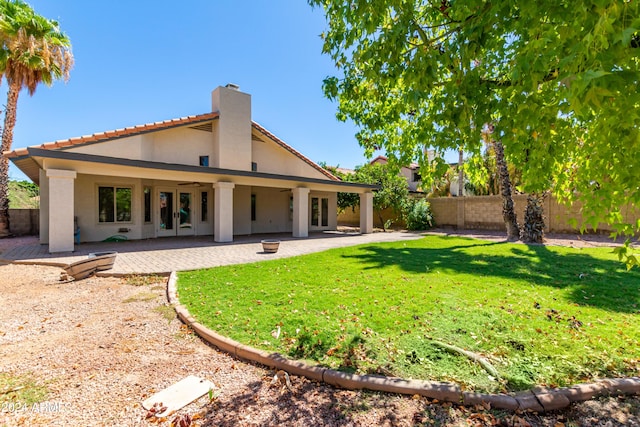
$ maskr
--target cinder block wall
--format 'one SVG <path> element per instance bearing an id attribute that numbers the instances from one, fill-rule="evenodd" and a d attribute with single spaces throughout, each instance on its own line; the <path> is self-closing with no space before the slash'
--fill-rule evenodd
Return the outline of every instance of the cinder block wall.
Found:
<path id="1" fill-rule="evenodd" d="M 18 235 L 39 235 L 39 209 L 9 209 L 10 227 L 11 234 Z"/>
<path id="2" fill-rule="evenodd" d="M 472 197 L 441 197 L 428 199 L 437 227 L 453 227 L 461 229 L 505 230 L 502 214 L 502 196 L 474 196 Z M 546 197 L 543 204 L 546 228 L 545 232 L 576 232 L 571 220 L 575 219 L 577 228 L 582 227 L 583 221 L 580 202 L 568 207 L 559 203 L 552 197 Z M 338 216 L 338 225 L 359 226 L 359 211 L 357 207 L 354 214 L 350 209 Z M 523 224 L 527 195 L 515 195 L 513 197 L 518 223 Z M 635 223 L 640 217 L 640 210 L 629 206 L 623 209 L 623 216 L 626 222 Z M 613 231 L 610 225 L 602 223 L 597 226 L 597 232 L 606 233 Z M 375 227 L 381 227 L 377 216 L 374 212 L 374 223 Z M 398 227 L 402 224 L 394 224 L 394 227 Z M 594 231 L 589 226 L 588 231 Z"/>

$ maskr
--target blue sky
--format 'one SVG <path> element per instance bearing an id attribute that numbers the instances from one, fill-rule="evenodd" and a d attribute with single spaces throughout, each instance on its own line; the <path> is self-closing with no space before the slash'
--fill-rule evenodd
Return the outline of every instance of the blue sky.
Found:
<path id="1" fill-rule="evenodd" d="M 13 148 L 23 147 L 130 126 L 207 112 L 211 110 L 210 93 L 215 87 L 229 83 L 239 84 L 241 90 L 252 95 L 253 119 L 312 160 L 351 168 L 367 161 L 354 136 L 357 130 L 353 124 L 338 122 L 335 117 L 336 105 L 322 96 L 322 79 L 337 72 L 329 57 L 321 53 L 322 42 L 319 36 L 326 27 L 322 9 L 313 9 L 303 0 L 248 1 L 218 0 L 193 0 L 188 2 L 139 0 L 131 1 L 26 0 L 40 15 L 59 20 L 61 28 L 71 39 L 76 62 L 69 83 L 57 82 L 51 87 L 40 86 L 33 97 L 21 91 Z M 16 180 L 25 178 L 13 165 L 9 175 Z M 6 82 L 0 89 L 6 90 Z"/>
<path id="2" fill-rule="evenodd" d="M 130 1 L 27 0 L 40 15 L 59 20 L 61 28 L 71 39 L 76 62 L 69 83 L 57 82 L 51 87 L 40 86 L 33 97 L 21 91 L 13 148 L 21 147 L 114 129 L 212 111 L 210 93 L 215 87 L 232 82 L 239 85 L 241 90 L 252 95 L 253 119 L 314 161 L 352 168 L 367 161 L 355 138 L 356 126 L 335 120 L 336 104 L 324 98 L 321 87 L 323 78 L 336 73 L 329 58 L 321 53 L 322 42 L 319 36 L 326 26 L 321 9 L 313 9 L 303 0 L 270 1 L 196 0 L 187 2 L 138 0 Z M 17 180 L 25 177 L 13 165 L 9 175 Z"/>

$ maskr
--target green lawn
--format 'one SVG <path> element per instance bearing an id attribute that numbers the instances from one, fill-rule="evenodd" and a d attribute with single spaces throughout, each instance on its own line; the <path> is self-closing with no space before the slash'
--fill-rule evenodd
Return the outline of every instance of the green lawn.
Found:
<path id="1" fill-rule="evenodd" d="M 469 389 L 488 391 L 521 390 L 536 385 L 563 386 L 600 377 L 639 375 L 640 371 L 640 273 L 625 270 L 608 248 L 578 249 L 489 242 L 475 239 L 429 236 L 419 240 L 348 247 L 293 258 L 179 273 L 178 288 L 180 300 L 203 325 L 248 345 L 347 371 L 456 382 Z M 485 356 L 497 369 L 501 377 L 492 378 L 482 367 L 464 356 L 452 354 L 433 344 L 433 339 Z M 279 325 L 280 337 L 274 338 Z"/>

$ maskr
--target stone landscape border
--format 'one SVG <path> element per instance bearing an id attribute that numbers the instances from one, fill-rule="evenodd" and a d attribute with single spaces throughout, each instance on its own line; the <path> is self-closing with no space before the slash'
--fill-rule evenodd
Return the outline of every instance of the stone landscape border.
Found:
<path id="1" fill-rule="evenodd" d="M 419 380 L 408 380 L 392 377 L 351 374 L 323 367 L 310 365 L 304 362 L 289 359 L 278 353 L 271 353 L 248 346 L 216 333 L 199 323 L 179 301 L 176 288 L 177 276 L 173 271 L 168 278 L 167 295 L 169 303 L 173 305 L 178 317 L 204 340 L 209 343 L 237 358 L 261 364 L 277 370 L 283 370 L 290 374 L 304 377 L 331 385 L 351 390 L 364 389 L 393 393 L 422 396 L 448 402 L 469 406 L 487 403 L 493 408 L 509 410 L 526 410 L 540 412 L 562 409 L 574 402 L 584 401 L 600 396 L 624 394 L 640 394 L 640 377 L 609 379 L 603 379 L 593 383 L 575 385 L 571 387 L 555 388 L 536 387 L 528 391 L 511 394 L 488 394 L 463 391 L 459 385 L 451 383 Z"/>

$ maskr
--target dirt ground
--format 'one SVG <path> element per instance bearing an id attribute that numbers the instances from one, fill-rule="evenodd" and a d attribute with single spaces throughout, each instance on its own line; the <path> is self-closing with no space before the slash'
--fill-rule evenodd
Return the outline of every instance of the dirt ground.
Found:
<path id="1" fill-rule="evenodd" d="M 205 344 L 177 320 L 166 303 L 164 279 L 128 281 L 116 278 L 91 278 L 76 282 L 60 282 L 60 268 L 42 266 L 2 265 L 0 269 L 0 373 L 17 377 L 30 376 L 49 390 L 47 401 L 35 407 L 22 405 L 13 394 L 0 389 L 0 426 L 31 425 L 54 426 L 79 425 L 88 426 L 117 425 L 121 426 L 168 425 L 178 416 L 190 415 L 195 426 L 263 426 L 276 425 L 299 426 L 323 425 L 330 426 L 401 426 L 424 425 L 479 426 L 640 426 L 640 396 L 611 396 L 574 405 L 565 411 L 547 414 L 502 412 L 480 407 L 466 408 L 418 397 L 391 395 L 362 391 L 345 391 L 297 377 L 291 377 L 291 390 L 271 385 L 274 371 L 240 361 Z M 211 381 L 216 385 L 211 399 L 206 395 L 167 419 L 145 418 L 147 411 L 140 406 L 144 399 L 187 376 L 196 375 Z"/>

